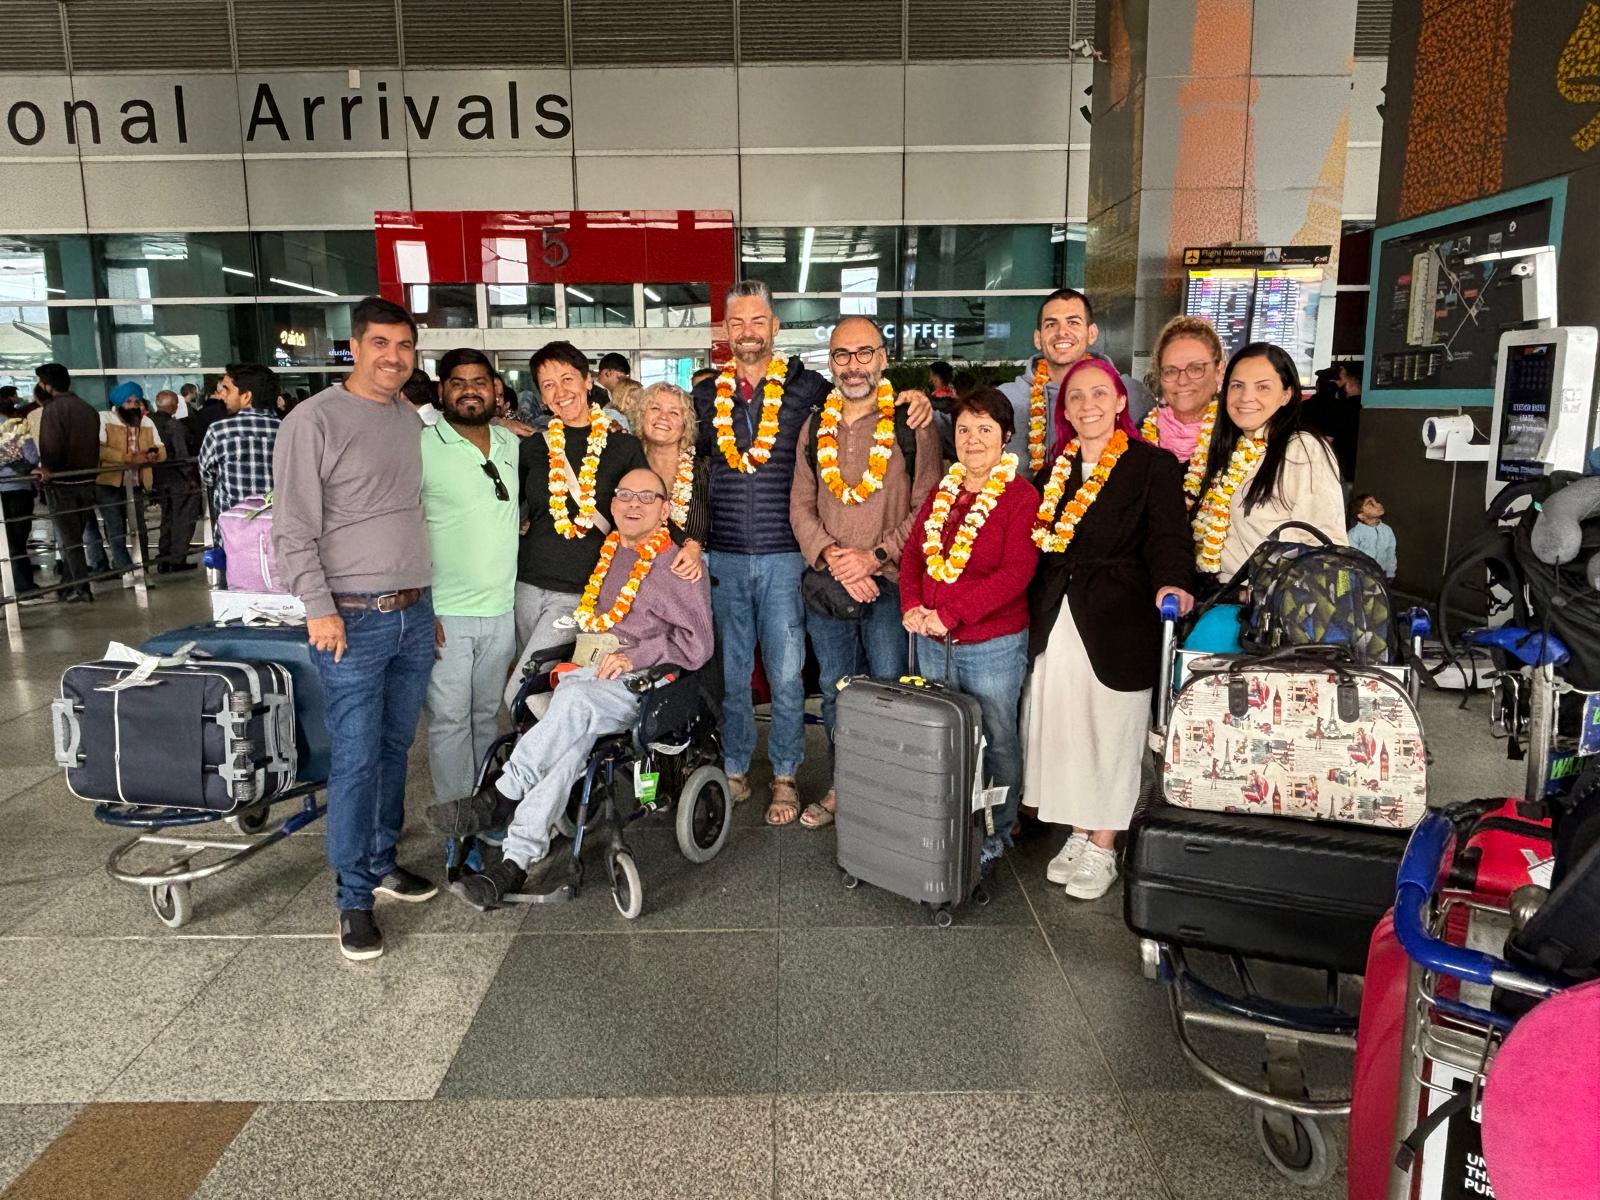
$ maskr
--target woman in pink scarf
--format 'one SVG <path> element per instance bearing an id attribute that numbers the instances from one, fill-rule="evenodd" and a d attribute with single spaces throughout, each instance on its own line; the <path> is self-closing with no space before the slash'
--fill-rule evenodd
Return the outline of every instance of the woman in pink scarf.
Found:
<path id="1" fill-rule="evenodd" d="M 1185 491 L 1191 510 L 1198 497 L 1198 483 L 1205 473 L 1207 453 L 1218 402 L 1218 391 L 1224 358 L 1223 349 L 1214 327 L 1202 317 L 1179 315 L 1168 322 L 1160 332 L 1153 355 L 1160 402 L 1146 418 L 1140 432 L 1145 441 L 1169 451 L 1188 466 L 1185 478 Z"/>

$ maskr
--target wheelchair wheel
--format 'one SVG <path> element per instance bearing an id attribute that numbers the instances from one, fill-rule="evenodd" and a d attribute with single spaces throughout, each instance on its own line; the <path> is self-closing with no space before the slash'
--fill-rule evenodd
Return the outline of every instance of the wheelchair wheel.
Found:
<path id="1" fill-rule="evenodd" d="M 641 877 L 631 853 L 624 850 L 614 853 L 611 860 L 612 892 L 614 901 L 621 915 L 628 920 L 636 919 L 642 912 L 643 895 Z"/>
<path id="2" fill-rule="evenodd" d="M 568 806 L 557 813 L 553 823 L 554 830 L 561 836 L 570 840 L 575 837 L 577 828 L 576 819 L 580 804 L 576 793 L 569 801 Z M 594 831 L 600 817 L 600 809 L 599 796 L 591 796 L 589 817 L 585 827 L 586 833 Z"/>
<path id="3" fill-rule="evenodd" d="M 157 883 L 149 888 L 149 898 L 156 916 L 166 927 L 174 929 L 181 928 L 189 922 L 193 911 L 190 886 L 187 882 Z"/>
<path id="4" fill-rule="evenodd" d="M 675 816 L 675 831 L 679 848 L 686 859 L 697 864 L 708 862 L 718 854 L 727 840 L 731 827 L 732 806 L 727 778 L 721 767 L 707 764 L 696 769 L 686 780 L 677 800 Z"/>

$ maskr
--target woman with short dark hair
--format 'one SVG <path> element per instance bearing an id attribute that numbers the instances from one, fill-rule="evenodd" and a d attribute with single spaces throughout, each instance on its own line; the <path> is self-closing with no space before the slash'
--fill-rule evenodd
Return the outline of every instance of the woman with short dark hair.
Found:
<path id="1" fill-rule="evenodd" d="M 1336 460 L 1325 441 L 1302 426 L 1302 386 L 1297 367 L 1286 351 L 1269 342 L 1247 343 L 1230 359 L 1222 381 L 1222 397 L 1193 519 L 1197 572 L 1225 579 L 1236 573 L 1274 529 L 1290 520 L 1310 524 L 1338 545 L 1347 544 L 1344 497 Z M 1283 535 L 1288 540 L 1309 541 L 1312 535 L 1290 530 Z"/>
<path id="2" fill-rule="evenodd" d="M 994 812 L 993 833 L 984 839 L 984 861 L 997 859 L 1009 845 L 1019 803 L 1022 768 L 1017 712 L 1028 661 L 1028 589 L 1038 557 L 1030 532 L 1040 496 L 1018 469 L 1017 456 L 1004 450 L 1014 431 L 1013 405 L 1003 393 L 989 387 L 954 401 L 951 414 L 957 461 L 920 508 L 901 558 L 900 591 L 904 626 L 916 639 L 919 671 L 931 679 L 945 677 L 947 637 L 951 682 L 980 703 L 987 746 L 984 762 L 987 786 L 1006 789 L 1004 798 Z"/>

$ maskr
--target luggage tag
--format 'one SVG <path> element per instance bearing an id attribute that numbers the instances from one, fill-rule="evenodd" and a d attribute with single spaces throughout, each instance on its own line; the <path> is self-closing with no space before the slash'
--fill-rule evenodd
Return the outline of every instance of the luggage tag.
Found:
<path id="1" fill-rule="evenodd" d="M 642 809 L 653 810 L 657 805 L 657 795 L 660 773 L 655 771 L 643 771 L 643 761 L 636 760 L 633 765 L 634 790 L 637 803 Z"/>
<path id="2" fill-rule="evenodd" d="M 987 743 L 986 737 L 980 734 L 978 741 L 975 772 L 972 790 L 974 800 L 973 807 L 974 811 L 982 810 L 987 836 L 994 836 L 993 807 L 1003 803 L 1009 787 L 986 788 L 983 782 L 985 774 L 984 760 Z"/>
<path id="3" fill-rule="evenodd" d="M 978 803 L 982 806 L 985 826 L 986 836 L 995 836 L 995 824 L 993 814 L 994 809 L 1003 806 L 1010 790 L 1009 785 L 986 788 L 979 794 Z"/>

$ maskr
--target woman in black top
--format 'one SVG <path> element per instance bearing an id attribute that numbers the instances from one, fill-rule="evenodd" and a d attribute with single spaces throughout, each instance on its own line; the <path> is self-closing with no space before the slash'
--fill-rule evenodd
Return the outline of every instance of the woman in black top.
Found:
<path id="1" fill-rule="evenodd" d="M 670 504 L 668 520 L 672 538 L 681 548 L 670 569 L 684 579 L 699 580 L 702 572 L 702 554 L 708 530 L 709 470 L 694 456 L 698 431 L 691 397 L 681 388 L 671 382 L 658 382 L 643 389 L 632 411 L 634 431 L 642 443 L 649 466 L 658 474 L 666 487 Z"/>

